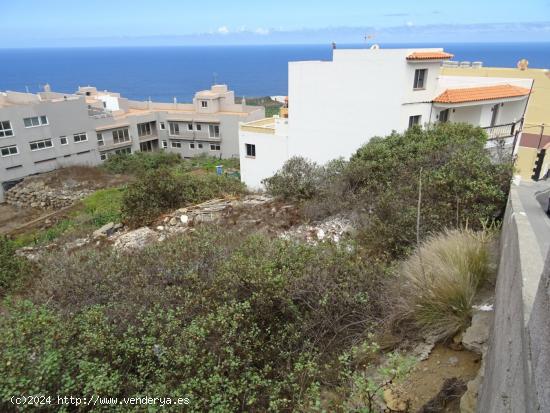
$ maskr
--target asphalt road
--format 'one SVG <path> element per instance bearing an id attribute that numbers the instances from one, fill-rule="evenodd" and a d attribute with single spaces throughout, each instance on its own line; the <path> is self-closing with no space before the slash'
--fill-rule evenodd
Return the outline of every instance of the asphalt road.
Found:
<path id="1" fill-rule="evenodd" d="M 537 238 L 543 259 L 546 257 L 550 247 L 550 218 L 546 213 L 548 206 L 550 194 L 550 181 L 540 181 L 536 182 L 521 182 L 517 189 L 519 195 L 525 211 Z"/>

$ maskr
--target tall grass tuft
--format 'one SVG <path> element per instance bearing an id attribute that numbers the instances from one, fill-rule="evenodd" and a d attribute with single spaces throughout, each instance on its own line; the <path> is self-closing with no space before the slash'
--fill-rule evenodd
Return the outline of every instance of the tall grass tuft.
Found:
<path id="1" fill-rule="evenodd" d="M 403 289 L 397 309 L 401 320 L 411 320 L 421 334 L 428 335 L 440 340 L 450 337 L 468 326 L 472 315 L 472 304 L 476 293 L 491 272 L 490 244 L 493 238 L 493 233 L 487 230 L 476 232 L 468 229 L 448 230 L 427 239 L 414 254 L 403 263 L 401 270 Z"/>

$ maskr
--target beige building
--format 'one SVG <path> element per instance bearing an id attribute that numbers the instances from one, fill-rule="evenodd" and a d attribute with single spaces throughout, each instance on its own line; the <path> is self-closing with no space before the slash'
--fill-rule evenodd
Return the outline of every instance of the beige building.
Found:
<path id="1" fill-rule="evenodd" d="M 518 149 L 516 164 L 516 172 L 524 179 L 531 179 L 538 176 L 539 178 L 545 176 L 550 166 L 550 156 L 545 156 L 545 150 L 550 144 L 550 71 L 546 69 L 534 69 L 526 68 L 522 70 L 518 68 L 462 67 L 442 67 L 442 74 L 446 75 L 500 78 L 521 78 L 534 80 L 533 89 L 529 101 L 524 121 L 523 130 Z"/>

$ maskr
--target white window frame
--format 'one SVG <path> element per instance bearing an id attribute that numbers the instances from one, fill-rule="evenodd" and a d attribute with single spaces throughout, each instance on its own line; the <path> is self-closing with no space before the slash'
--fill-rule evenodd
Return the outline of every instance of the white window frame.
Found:
<path id="1" fill-rule="evenodd" d="M 83 133 L 79 133 L 73 134 L 73 141 L 74 143 L 78 143 L 87 142 L 88 140 L 87 133 L 85 132 L 81 132 Z M 84 136 L 84 139 L 82 139 L 82 136 Z"/>
<path id="2" fill-rule="evenodd" d="M 189 149 L 195 149 L 195 143 L 189 143 Z"/>
<path id="3" fill-rule="evenodd" d="M 15 136 L 13 130 L 13 128 L 10 121 L 8 120 L 4 120 L 6 121 L 0 121 L 0 138 L 7 138 Z M 4 125 L 6 123 L 8 124 L 8 128 L 5 128 Z"/>
<path id="4" fill-rule="evenodd" d="M 46 138 L 48 139 L 45 139 L 29 142 L 29 147 L 32 152 L 41 151 L 41 150 L 50 149 L 54 147 L 53 142 L 51 138 Z M 33 149 L 32 147 L 33 145 L 37 146 Z M 41 148 L 40 145 L 43 144 Z M 49 145 L 46 144 L 49 143 Z"/>
<path id="5" fill-rule="evenodd" d="M 23 120 L 25 128 L 31 128 L 50 125 L 48 119 L 46 115 L 41 115 L 39 116 L 38 116 L 23 118 Z M 27 126 L 26 122 L 28 119 L 31 123 L 31 126 Z M 34 122 L 32 121 L 36 120 L 37 124 L 33 124 Z"/>
<path id="6" fill-rule="evenodd" d="M 180 135 L 180 131 L 179 124 L 178 122 L 169 122 L 169 136 L 178 136 Z"/>
<path id="7" fill-rule="evenodd" d="M 1 147 L 0 150 L 0 157 L 5 157 L 14 156 L 19 154 L 19 151 L 17 145 L 8 145 L 10 146 Z M 7 149 L 9 153 L 7 154 L 3 154 L 3 150 L 4 150 Z M 11 153 L 11 149 L 12 149 L 15 148 L 15 152 L 13 153 Z"/>
<path id="8" fill-rule="evenodd" d="M 153 133 L 152 122 L 147 122 L 143 123 L 137 124 L 138 133 L 138 137 L 141 137 L 152 136 Z"/>
<path id="9" fill-rule="evenodd" d="M 97 142 L 98 146 L 104 146 L 105 144 L 103 136 L 101 132 L 97 132 L 96 136 L 97 138 Z"/>
<path id="10" fill-rule="evenodd" d="M 162 147 L 163 149 L 167 149 L 168 147 L 168 142 L 166 140 L 162 140 Z"/>
<path id="11" fill-rule="evenodd" d="M 165 122 L 161 122 L 159 123 L 160 127 L 160 130 L 164 130 L 166 129 Z"/>
<path id="12" fill-rule="evenodd" d="M 220 151 L 221 149 L 221 145 L 217 144 L 210 144 L 210 150 L 213 151 Z"/>
<path id="13" fill-rule="evenodd" d="M 100 160 L 105 161 L 107 158 L 107 154 L 105 153 L 100 153 Z"/>
<path id="14" fill-rule="evenodd" d="M 428 69 L 426 68 L 417 68 L 419 69 L 415 69 L 414 75 L 413 86 L 413 90 L 425 90 L 428 76 Z M 420 85 L 419 86 L 420 80 L 420 73 L 423 73 L 422 80 L 422 84 Z"/>
<path id="15" fill-rule="evenodd" d="M 188 128 L 188 131 L 192 131 L 194 130 L 192 121 L 191 123 L 189 123 L 187 124 Z"/>
<path id="16" fill-rule="evenodd" d="M 180 149 L 182 146 L 181 147 L 181 142 L 179 141 L 172 141 L 171 143 L 171 147 L 174 148 Z"/>
<path id="17" fill-rule="evenodd" d="M 218 124 L 209 124 L 209 136 L 212 137 L 219 138 L 220 136 L 220 125 Z"/>
<path id="18" fill-rule="evenodd" d="M 407 127 L 411 128 L 412 126 L 419 125 L 420 127 L 422 120 L 422 115 L 413 115 L 409 116 L 409 126 Z M 414 121 L 414 119 L 419 119 L 416 121 Z"/>
<path id="19" fill-rule="evenodd" d="M 202 124 L 198 123 L 197 123 L 195 127 L 197 131 L 202 131 Z"/>
<path id="20" fill-rule="evenodd" d="M 61 136 L 59 137 L 60 143 L 61 146 L 65 146 L 69 144 L 69 142 L 67 136 Z M 62 142 L 64 141 L 65 143 Z"/>
<path id="21" fill-rule="evenodd" d="M 197 143 L 198 150 L 199 149 L 203 149 L 203 143 Z"/>
<path id="22" fill-rule="evenodd" d="M 130 137 L 128 128 L 124 128 L 119 128 L 112 131 L 113 143 L 116 144 L 120 144 L 128 142 L 130 142 Z"/>
<path id="23" fill-rule="evenodd" d="M 207 108 L 208 106 L 208 100 L 201 100 L 201 108 Z"/>

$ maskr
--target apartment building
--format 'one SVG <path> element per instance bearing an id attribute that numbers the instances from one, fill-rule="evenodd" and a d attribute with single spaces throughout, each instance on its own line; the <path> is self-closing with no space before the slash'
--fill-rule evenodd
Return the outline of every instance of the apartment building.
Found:
<path id="1" fill-rule="evenodd" d="M 292 156 L 303 156 L 321 164 L 338 157 L 347 158 L 374 136 L 385 136 L 394 130 L 403 131 L 414 124 L 423 125 L 438 122 L 464 122 L 485 128 L 489 136 L 488 147 L 514 147 L 517 141 L 532 85 L 532 79 L 444 76 L 441 72 L 442 62 L 453 57 L 442 49 L 381 49 L 376 46 L 370 49 L 335 49 L 332 61 L 289 62 L 289 74 L 288 119 L 260 124 L 256 121 L 241 125 L 240 143 L 241 177 L 249 187 L 260 188 L 262 180 L 272 175 Z"/>
<path id="2" fill-rule="evenodd" d="M 112 92 L 98 90 L 94 87 L 82 87 L 74 94 L 53 93 L 47 84 L 42 93 L 34 94 L 7 91 L 0 94 L 0 202 L 3 201 L 3 192 L 26 176 L 72 165 L 97 165 L 114 154 L 162 150 L 177 153 L 186 158 L 204 154 L 225 158 L 238 156 L 238 130 L 240 122 L 247 122 L 263 118 L 265 114 L 264 108 L 235 103 L 234 92 L 228 90 L 227 85 L 215 85 L 209 90 L 197 92 L 191 104 L 132 101 Z"/>

